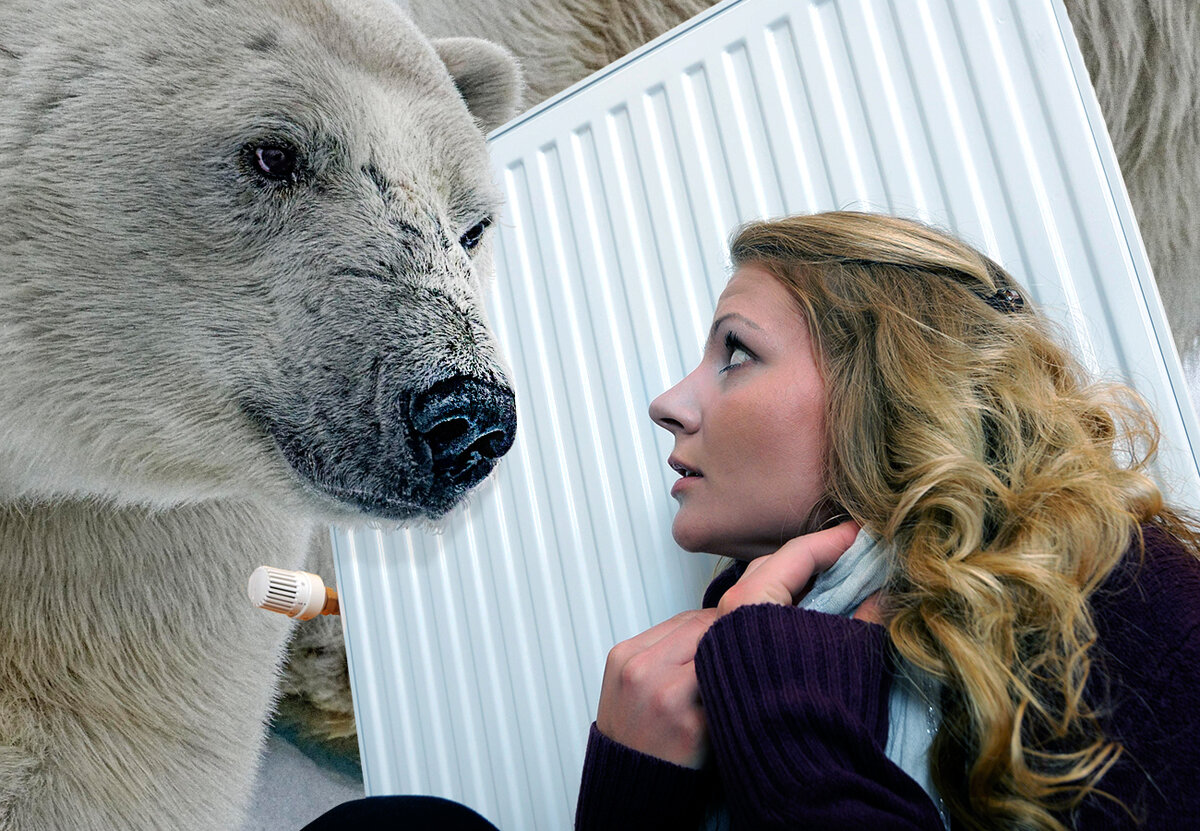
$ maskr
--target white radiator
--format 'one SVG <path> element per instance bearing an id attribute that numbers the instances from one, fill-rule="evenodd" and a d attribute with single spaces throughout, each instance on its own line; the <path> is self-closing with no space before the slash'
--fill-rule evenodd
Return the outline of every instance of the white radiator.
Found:
<path id="1" fill-rule="evenodd" d="M 670 538 L 669 437 L 647 419 L 648 402 L 693 367 L 727 271 L 725 244 L 732 226 L 749 218 L 842 207 L 908 214 L 952 228 L 1008 267 L 1065 326 L 1093 367 L 1131 380 L 1157 407 L 1166 433 L 1162 478 L 1177 497 L 1200 506 L 1200 433 L 1106 132 L 1066 15 L 1056 0 L 735 0 L 725 3 L 499 130 L 490 139 L 495 171 L 509 202 L 499 235 L 491 318 L 510 359 L 517 396 L 520 436 L 496 474 L 440 534 L 334 530 L 334 539 L 367 794 L 434 793 L 467 803 L 507 831 L 570 827 L 587 731 L 595 713 L 605 656 L 612 645 L 697 602 L 715 561 L 679 551 Z"/>

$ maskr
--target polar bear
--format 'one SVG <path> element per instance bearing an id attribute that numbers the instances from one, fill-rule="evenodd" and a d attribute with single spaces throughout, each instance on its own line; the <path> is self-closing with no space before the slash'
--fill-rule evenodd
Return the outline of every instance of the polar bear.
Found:
<path id="1" fill-rule="evenodd" d="M 1101 105 L 1183 363 L 1195 408 L 1200 412 L 1200 231 L 1200 102 L 1200 4 L 1194 0 L 1064 0 Z M 537 103 L 714 4 L 708 0 L 404 0 L 415 22 L 428 36 L 473 35 L 490 38 L 505 46 L 521 60 L 529 91 L 526 104 Z"/>
<path id="2" fill-rule="evenodd" d="M 246 578 L 258 564 L 300 567 L 311 537 L 329 522 L 401 522 L 442 517 L 485 476 L 514 440 L 513 393 L 485 319 L 482 297 L 491 269 L 490 239 L 498 202 L 483 132 L 513 115 L 520 88 L 517 66 L 502 48 L 465 38 L 429 42 L 388 0 L 6 0 L 0 7 L 0 830 L 227 829 L 239 827 L 258 759 L 289 621 L 249 607 Z"/>

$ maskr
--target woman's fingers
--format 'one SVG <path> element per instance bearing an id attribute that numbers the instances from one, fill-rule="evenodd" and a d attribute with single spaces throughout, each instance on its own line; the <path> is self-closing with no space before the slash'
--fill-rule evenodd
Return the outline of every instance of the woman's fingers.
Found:
<path id="1" fill-rule="evenodd" d="M 681 627 L 698 625 L 703 627 L 700 632 L 706 631 L 711 622 L 697 624 L 693 622 L 712 614 L 714 610 L 689 610 L 678 614 L 616 645 L 610 653 L 610 661 L 613 656 L 613 651 L 619 653 L 618 657 L 630 655 L 644 651 L 670 635 Z"/>
<path id="2" fill-rule="evenodd" d="M 665 637 L 648 646 L 645 651 L 653 656 L 655 660 L 664 664 L 682 665 L 692 663 L 698 643 L 716 619 L 718 612 L 714 609 L 700 609 L 689 615 L 681 621 L 679 626 L 674 629 Z"/>
<path id="3" fill-rule="evenodd" d="M 716 618 L 716 610 L 708 609 L 679 615 L 614 647 L 606 664 L 597 719 L 597 728 L 608 737 L 636 750 L 685 766 L 700 768 L 707 754 L 707 731 L 693 661 L 697 644 Z"/>
<path id="4" fill-rule="evenodd" d="M 788 541 L 775 553 L 757 559 L 750 564 L 738 582 L 725 593 L 718 606 L 719 613 L 723 615 L 741 606 L 759 603 L 794 604 L 814 575 L 828 569 L 852 544 L 860 528 L 855 522 L 849 521 L 832 528 L 800 536 Z"/>
<path id="5" fill-rule="evenodd" d="M 682 613 L 632 638 L 618 644 L 610 651 L 606 665 L 605 680 L 620 680 L 636 673 L 635 681 L 649 680 L 655 674 L 669 667 L 678 667 L 691 663 L 698 643 L 717 616 L 716 609 L 703 609 Z"/>

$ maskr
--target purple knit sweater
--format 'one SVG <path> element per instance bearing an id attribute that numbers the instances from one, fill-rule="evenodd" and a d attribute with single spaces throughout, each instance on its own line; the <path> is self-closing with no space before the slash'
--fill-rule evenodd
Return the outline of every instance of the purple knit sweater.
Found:
<path id="1" fill-rule="evenodd" d="M 891 680 L 884 627 L 793 607 L 766 604 L 743 607 L 717 621 L 698 645 L 695 664 L 709 729 L 713 761 L 699 772 L 645 755 L 604 737 L 592 724 L 576 815 L 576 829 L 643 829 L 696 831 L 713 800 L 724 801 L 735 829 L 939 829 L 940 819 L 930 799 L 916 783 L 886 757 L 888 697 Z M 1200 562 L 1164 533 L 1147 528 L 1145 558 L 1131 551 L 1091 600 L 1098 634 L 1087 698 L 1100 710 L 1106 735 L 1123 743 L 1124 752 L 1099 787 L 1125 804 L 1133 816 L 1112 801 L 1092 795 L 1066 824 L 1085 831 L 1095 829 L 1200 830 Z M 737 577 L 732 568 L 718 576 L 705 594 L 704 606 L 713 606 Z"/>

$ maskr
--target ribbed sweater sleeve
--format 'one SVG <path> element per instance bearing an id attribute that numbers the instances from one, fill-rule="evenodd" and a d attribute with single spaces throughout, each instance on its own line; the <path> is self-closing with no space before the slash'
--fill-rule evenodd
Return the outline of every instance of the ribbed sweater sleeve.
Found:
<path id="1" fill-rule="evenodd" d="M 606 737 L 593 722 L 586 751 L 585 764 L 577 806 L 575 827 L 579 831 L 696 831 L 702 818 L 711 774 L 677 765 L 637 751 Z"/>
<path id="2" fill-rule="evenodd" d="M 891 677 L 887 664 L 885 628 L 860 621 L 791 607 L 766 604 L 743 607 L 719 619 L 699 643 L 695 662 L 715 760 L 723 782 L 734 827 L 762 829 L 937 829 L 941 823 L 935 807 L 919 785 L 886 757 L 887 711 Z"/>

